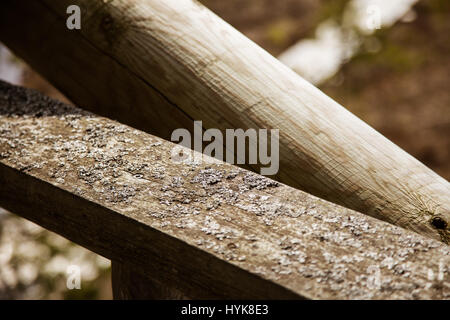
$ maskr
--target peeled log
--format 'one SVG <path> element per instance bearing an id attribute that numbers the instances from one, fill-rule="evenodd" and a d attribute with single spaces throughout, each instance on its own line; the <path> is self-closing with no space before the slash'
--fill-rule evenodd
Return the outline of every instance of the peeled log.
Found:
<path id="1" fill-rule="evenodd" d="M 137 0 L 133 1 L 69 0 L 56 1 L 52 0 L 4 0 L 0 5 L 0 39 L 77 104 L 94 111 L 167 138 L 174 128 L 192 128 L 192 120 L 203 120 L 204 128 L 263 128 L 280 130 L 280 172 L 273 178 L 323 198 L 442 241 L 450 243 L 450 184 L 292 71 L 203 6 L 190 0 Z M 66 7 L 77 3 L 82 9 L 82 27 L 80 32 L 66 29 Z"/>

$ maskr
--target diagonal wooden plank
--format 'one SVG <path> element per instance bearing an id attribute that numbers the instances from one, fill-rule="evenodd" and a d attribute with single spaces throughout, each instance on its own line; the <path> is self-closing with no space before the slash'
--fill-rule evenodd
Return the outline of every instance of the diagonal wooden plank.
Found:
<path id="1" fill-rule="evenodd" d="M 176 128 L 192 128 L 192 120 L 202 120 L 206 128 L 274 128 L 280 130 L 280 170 L 275 179 L 323 198 L 428 236 L 449 243 L 450 235 L 450 184 L 378 133 L 289 69 L 197 2 L 189 0 L 138 0 L 134 1 L 70 0 L 3 0 L 0 5 L 0 39 L 46 77 L 78 105 L 165 138 Z M 65 8 L 75 3 L 82 8 L 82 28 L 78 31 L 68 30 L 65 26 L 67 16 Z"/>
<path id="2" fill-rule="evenodd" d="M 208 158 L 201 164 L 174 163 L 169 156 L 174 144 L 122 124 L 52 100 L 35 92 L 0 82 L 0 205 L 121 264 L 130 265 L 142 275 L 176 290 L 183 296 L 193 298 L 343 298 L 347 299 L 374 298 L 450 298 L 448 267 L 450 257 L 449 247 L 439 242 L 331 203 L 240 168 Z"/>

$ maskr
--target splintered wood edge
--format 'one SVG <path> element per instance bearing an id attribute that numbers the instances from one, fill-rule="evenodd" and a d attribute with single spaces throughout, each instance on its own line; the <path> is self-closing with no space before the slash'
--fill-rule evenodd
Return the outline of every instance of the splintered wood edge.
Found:
<path id="1" fill-rule="evenodd" d="M 0 205 L 112 260 L 129 265 L 154 281 L 175 288 L 189 298 L 233 298 L 402 299 L 444 299 L 450 297 L 448 269 L 450 253 L 447 245 L 323 200 L 243 169 L 204 156 L 203 163 L 177 163 L 169 157 L 175 144 L 114 121 L 53 100 L 37 92 L 0 82 Z"/>

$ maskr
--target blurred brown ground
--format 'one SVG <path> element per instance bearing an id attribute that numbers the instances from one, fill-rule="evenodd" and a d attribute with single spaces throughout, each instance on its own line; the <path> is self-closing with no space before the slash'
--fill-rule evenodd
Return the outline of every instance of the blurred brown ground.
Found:
<path id="1" fill-rule="evenodd" d="M 414 21 L 407 23 L 398 23 L 389 29 L 380 31 L 377 35 L 383 46 L 377 54 L 362 53 L 343 67 L 338 75 L 321 86 L 322 90 L 372 126 L 391 140 L 448 180 L 450 179 L 450 21 L 450 1 L 420 1 L 414 8 L 418 16 Z"/>

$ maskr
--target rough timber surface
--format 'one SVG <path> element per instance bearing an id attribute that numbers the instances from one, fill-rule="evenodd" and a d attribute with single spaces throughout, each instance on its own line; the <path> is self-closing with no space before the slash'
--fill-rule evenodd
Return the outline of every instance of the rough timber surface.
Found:
<path id="1" fill-rule="evenodd" d="M 450 243 L 450 184 L 307 82 L 199 3 L 191 0 L 34 0 L 2 0 L 0 4 L 0 39 L 79 106 L 166 138 L 177 128 L 192 128 L 192 120 L 203 120 L 204 128 L 233 129 L 263 128 L 280 130 L 280 169 L 274 179 L 336 203 L 444 242 Z M 67 30 L 66 25 L 66 8 L 74 3 L 82 9 L 82 30 Z"/>
<path id="2" fill-rule="evenodd" d="M 346 299 L 387 298 L 449 299 L 449 247 L 442 243 L 336 205 L 237 167 L 207 158 L 208 164 L 177 164 L 170 160 L 171 143 L 116 122 L 50 99 L 36 92 L 0 82 L 0 205 L 115 261 L 133 266 L 141 274 L 178 291 L 180 296 L 192 298 L 342 298 Z"/>

